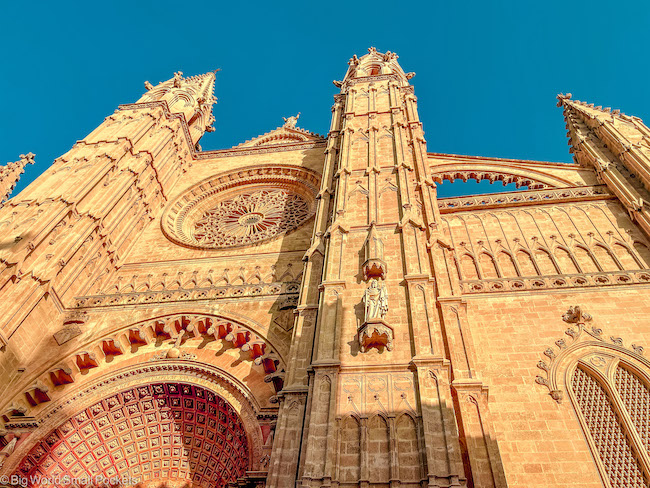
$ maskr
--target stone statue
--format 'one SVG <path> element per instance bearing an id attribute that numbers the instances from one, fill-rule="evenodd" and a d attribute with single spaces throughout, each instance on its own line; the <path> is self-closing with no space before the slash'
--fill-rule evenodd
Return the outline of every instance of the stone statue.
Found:
<path id="1" fill-rule="evenodd" d="M 182 83 L 183 78 L 182 77 L 183 73 L 182 71 L 174 72 L 173 85 L 176 88 L 180 88 Z"/>
<path id="2" fill-rule="evenodd" d="M 296 127 L 297 121 L 301 113 L 300 112 L 295 116 L 291 116 L 288 118 L 284 118 L 283 116 L 284 123 L 283 127 L 292 129 Z"/>
<path id="3" fill-rule="evenodd" d="M 388 311 L 387 293 L 385 284 L 380 284 L 378 280 L 373 278 L 370 282 L 364 294 L 365 316 L 365 323 L 373 319 L 383 319 Z"/>

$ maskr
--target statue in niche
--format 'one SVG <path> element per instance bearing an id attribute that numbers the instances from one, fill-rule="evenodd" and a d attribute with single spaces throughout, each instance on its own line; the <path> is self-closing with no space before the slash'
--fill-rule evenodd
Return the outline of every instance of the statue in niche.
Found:
<path id="1" fill-rule="evenodd" d="M 283 127 L 286 128 L 293 129 L 296 127 L 297 121 L 300 115 L 300 111 L 296 116 L 291 116 L 287 118 L 283 117 L 284 123 Z"/>
<path id="2" fill-rule="evenodd" d="M 374 319 L 383 319 L 388 311 L 388 307 L 387 292 L 385 284 L 380 284 L 378 280 L 373 278 L 370 282 L 364 294 L 365 316 L 365 321 L 366 323 Z"/>

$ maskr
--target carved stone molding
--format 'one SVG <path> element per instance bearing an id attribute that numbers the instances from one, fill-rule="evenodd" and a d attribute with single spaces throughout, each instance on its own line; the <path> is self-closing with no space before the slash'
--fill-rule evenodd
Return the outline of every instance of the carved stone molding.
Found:
<path id="1" fill-rule="evenodd" d="M 613 336 L 606 338 L 602 329 L 587 324 L 593 320 L 591 316 L 583 311 L 580 306 L 572 307 L 561 318 L 571 325 L 565 332 L 569 339 L 561 338 L 554 342 L 556 347 L 551 346 L 543 352 L 547 359 L 538 361 L 537 367 L 543 371 L 543 375 L 537 375 L 535 382 L 548 388 L 550 396 L 559 403 L 563 398 L 564 394 L 559 383 L 559 377 L 561 373 L 561 364 L 566 357 L 571 355 L 581 347 L 597 346 L 631 355 L 640 360 L 650 367 L 650 362 L 642 357 L 644 348 L 637 344 L 631 344 L 629 348 L 624 346 L 622 338 Z M 594 356 L 593 361 L 597 360 L 598 356 Z"/>
<path id="2" fill-rule="evenodd" d="M 552 190 L 537 190 L 462 197 L 463 198 L 446 198 L 438 199 L 438 206 L 442 214 L 473 210 L 541 204 L 552 202 L 557 203 L 568 201 L 582 201 L 612 199 L 616 197 L 603 185 L 599 186 L 556 189 Z"/>
<path id="3" fill-rule="evenodd" d="M 528 277 L 476 280 L 463 280 L 459 282 L 463 294 L 495 293 L 504 292 L 515 292 L 546 289 L 578 288 L 645 284 L 650 283 L 650 270 L 634 272 L 626 271 L 603 272 L 584 274 Z"/>
<path id="4" fill-rule="evenodd" d="M 374 347 L 378 348 L 385 347 L 387 351 L 391 351 L 393 347 L 394 332 L 392 327 L 384 320 L 380 318 L 374 318 L 366 320 L 358 330 L 360 351 L 363 353 Z"/>
<path id="5" fill-rule="evenodd" d="M 189 289 L 181 289 L 119 293 L 100 295 L 92 295 L 77 298 L 74 307 L 79 308 L 89 308 L 158 303 L 165 303 L 206 300 L 214 300 L 245 297 L 258 297 L 283 295 L 292 296 L 299 294 L 300 282 L 276 282 L 268 283 L 200 287 Z"/>
<path id="6" fill-rule="evenodd" d="M 297 151 L 326 147 L 326 140 L 320 141 L 300 142 L 280 144 L 270 146 L 248 147 L 237 147 L 229 149 L 199 152 L 194 155 L 195 159 L 200 160 L 217 159 L 226 157 L 237 156 L 263 154 L 290 151 Z"/>
<path id="7" fill-rule="evenodd" d="M 28 410 L 23 404 L 25 397 L 32 409 L 60 401 L 61 395 L 66 391 L 74 388 L 77 380 L 83 381 L 84 375 L 96 368 L 109 368 L 115 357 L 142 355 L 156 361 L 185 360 L 195 360 L 196 356 L 185 351 L 191 347 L 185 343 L 194 339 L 201 339 L 205 341 L 219 340 L 242 352 L 242 360 L 253 362 L 266 383 L 270 383 L 277 394 L 281 391 L 284 385 L 285 364 L 278 352 L 267 339 L 240 322 L 219 316 L 203 314 L 177 313 L 150 319 L 134 324 L 83 346 L 60 361 L 59 365 L 42 373 L 28 389 L 17 395 L 15 407 L 9 408 L 4 422 L 12 422 L 15 416 L 12 412 L 23 409 L 15 420 L 22 422 Z M 149 344 L 157 346 L 154 350 L 140 348 Z M 157 349 L 172 341 L 174 346 Z M 48 389 L 47 384 L 55 386 Z"/>

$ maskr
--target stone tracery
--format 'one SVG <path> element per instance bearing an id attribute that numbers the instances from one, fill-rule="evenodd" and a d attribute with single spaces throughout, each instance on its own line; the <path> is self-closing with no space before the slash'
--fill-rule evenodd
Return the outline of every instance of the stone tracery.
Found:
<path id="1" fill-rule="evenodd" d="M 216 248 L 246 245 L 270 239 L 297 227 L 311 216 L 310 204 L 298 194 L 282 189 L 263 188 L 248 192 L 238 194 L 233 198 L 219 202 L 215 207 L 208 211 L 195 223 L 193 236 L 201 246 Z"/>
<path id="2" fill-rule="evenodd" d="M 310 219 L 315 212 L 317 187 L 319 183 L 319 176 L 303 168 L 279 166 L 259 166 L 249 168 L 245 171 L 227 172 L 195 185 L 177 198 L 168 208 L 162 222 L 163 231 L 167 237 L 178 244 L 201 249 L 218 249 L 256 244 L 276 238 L 295 229 Z"/>

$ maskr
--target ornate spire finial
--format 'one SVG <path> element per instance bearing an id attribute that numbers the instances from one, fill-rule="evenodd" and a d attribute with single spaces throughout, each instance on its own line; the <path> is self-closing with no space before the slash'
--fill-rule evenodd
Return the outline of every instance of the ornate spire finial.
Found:
<path id="1" fill-rule="evenodd" d="M 24 166 L 28 164 L 34 164 L 35 162 L 34 157 L 35 159 L 35 154 L 30 152 L 26 154 L 20 154 L 19 156 L 23 165 Z"/>
<path id="2" fill-rule="evenodd" d="M 283 117 L 284 123 L 283 127 L 286 128 L 293 129 L 296 127 L 297 121 L 301 113 L 300 112 L 295 116 L 291 116 L 287 118 Z"/>
<path id="3" fill-rule="evenodd" d="M 0 203 L 8 199 L 11 193 L 19 179 L 20 175 L 24 173 L 24 169 L 27 164 L 34 164 L 34 159 L 35 155 L 30 152 L 29 153 L 20 155 L 20 161 L 9 163 L 5 166 L 0 166 Z"/>

